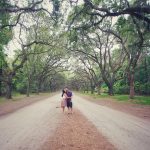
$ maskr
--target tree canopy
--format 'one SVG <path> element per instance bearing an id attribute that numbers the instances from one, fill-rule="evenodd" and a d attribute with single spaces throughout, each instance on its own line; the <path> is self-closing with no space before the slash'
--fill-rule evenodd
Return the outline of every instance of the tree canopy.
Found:
<path id="1" fill-rule="evenodd" d="M 140 0 L 121 0 L 82 0 L 84 1 L 76 0 L 49 0 L 51 1 L 37 0 L 34 1 L 30 0 L 21 1 L 17 0 L 2 0 L 0 3 L 0 94 L 6 95 L 8 99 L 12 98 L 12 92 L 14 91 L 26 94 L 28 96 L 33 92 L 55 91 L 67 86 L 75 90 L 91 91 L 91 93 L 97 92 L 99 95 L 102 92 L 108 92 L 109 95 L 113 95 L 117 93 L 122 94 L 129 94 L 131 99 L 136 94 L 150 95 L 150 19 L 150 4 L 148 0 L 138 1 Z M 19 46 L 10 53 L 10 52 L 14 43 Z"/>

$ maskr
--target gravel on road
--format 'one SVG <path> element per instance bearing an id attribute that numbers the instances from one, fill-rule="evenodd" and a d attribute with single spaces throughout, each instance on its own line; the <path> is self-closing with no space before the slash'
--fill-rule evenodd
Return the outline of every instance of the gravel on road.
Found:
<path id="1" fill-rule="evenodd" d="M 149 150 L 150 148 L 150 121 L 136 117 L 132 115 L 115 110 L 108 107 L 99 105 L 86 100 L 83 98 L 76 95 L 74 95 L 74 104 L 81 112 L 83 114 L 93 123 L 102 134 L 108 138 L 110 142 L 114 144 L 119 150 Z"/>
<path id="2" fill-rule="evenodd" d="M 60 110 L 55 108 L 58 104 L 58 95 L 57 95 L 35 103 L 31 105 L 27 106 L 7 115 L 1 116 L 0 119 L 0 150 L 38 150 L 41 145 L 46 141 L 49 136 L 53 136 L 53 134 L 62 118 L 61 115 Z"/>

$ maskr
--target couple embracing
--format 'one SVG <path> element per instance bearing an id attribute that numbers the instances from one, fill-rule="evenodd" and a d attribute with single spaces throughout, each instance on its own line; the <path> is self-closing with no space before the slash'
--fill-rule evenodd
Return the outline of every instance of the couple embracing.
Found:
<path id="1" fill-rule="evenodd" d="M 61 106 L 63 110 L 64 113 L 66 105 L 68 109 L 68 114 L 69 112 L 72 113 L 72 104 L 73 106 L 72 101 L 72 93 L 68 88 L 64 88 L 62 91 L 62 97 Z"/>

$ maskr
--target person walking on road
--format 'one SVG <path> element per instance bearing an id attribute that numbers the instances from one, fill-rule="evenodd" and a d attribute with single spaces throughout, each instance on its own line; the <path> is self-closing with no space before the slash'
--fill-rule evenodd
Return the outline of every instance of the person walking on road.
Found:
<path id="1" fill-rule="evenodd" d="M 70 113 L 74 113 L 73 112 L 72 106 L 73 108 L 72 100 L 72 96 L 73 96 L 71 91 L 67 88 L 65 88 L 65 91 L 67 96 L 66 101 L 68 110 L 68 114 Z"/>
<path id="2" fill-rule="evenodd" d="M 64 89 L 62 91 L 62 98 L 61 103 L 61 107 L 63 111 L 64 114 L 65 110 L 66 104 L 67 95 Z"/>

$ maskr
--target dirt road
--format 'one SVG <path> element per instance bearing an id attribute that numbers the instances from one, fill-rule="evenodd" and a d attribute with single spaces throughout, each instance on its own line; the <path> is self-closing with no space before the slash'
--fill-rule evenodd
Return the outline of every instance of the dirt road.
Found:
<path id="1" fill-rule="evenodd" d="M 87 101 L 80 97 L 76 96 L 74 96 L 74 105 L 91 121 L 103 135 L 104 135 L 120 150 L 149 150 L 150 148 L 150 122 L 122 112 L 111 109 L 107 107 L 98 105 L 94 103 Z"/>
<path id="2" fill-rule="evenodd" d="M 54 96 L 30 105 L 20 109 L 14 112 L 4 116 L 0 116 L 0 150 L 39 150 L 43 144 L 50 136 L 54 136 L 54 132 L 59 125 L 63 118 L 60 109 L 56 109 L 59 103 L 58 99 L 60 99 L 60 94 Z M 74 106 L 81 111 L 81 113 L 85 115 L 89 121 L 91 121 L 103 135 L 107 137 L 112 144 L 120 150 L 150 150 L 150 121 L 143 120 L 134 116 L 117 111 L 104 106 L 98 105 L 94 103 L 85 100 L 75 95 L 74 94 L 73 102 Z"/>
<path id="3" fill-rule="evenodd" d="M 3 116 L 0 117 L 0 150 L 36 150 L 40 148 L 40 147 L 46 140 L 50 135 L 53 135 L 53 133 L 62 117 L 61 116 L 60 109 L 55 109 L 58 104 L 58 98 L 61 97 L 57 95 L 46 99 L 20 109 L 10 114 Z"/>

